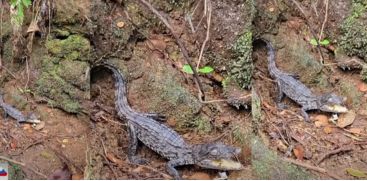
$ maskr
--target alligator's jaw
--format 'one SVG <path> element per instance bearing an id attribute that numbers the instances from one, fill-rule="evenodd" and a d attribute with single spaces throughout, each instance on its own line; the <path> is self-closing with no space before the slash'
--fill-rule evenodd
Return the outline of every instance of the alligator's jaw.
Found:
<path id="1" fill-rule="evenodd" d="M 236 161 L 235 161 L 228 159 L 220 159 L 212 160 L 207 159 L 203 160 L 196 164 L 204 168 L 214 169 L 223 170 L 239 170 L 243 169 L 243 168 L 242 164 Z"/>
<path id="2" fill-rule="evenodd" d="M 337 113 L 345 113 L 349 110 L 345 107 L 340 105 L 324 105 L 322 109 L 328 111 L 328 112 Z"/>

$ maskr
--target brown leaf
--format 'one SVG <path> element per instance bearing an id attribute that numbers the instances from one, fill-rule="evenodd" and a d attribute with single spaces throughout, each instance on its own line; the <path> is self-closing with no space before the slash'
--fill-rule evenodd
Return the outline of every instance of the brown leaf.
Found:
<path id="1" fill-rule="evenodd" d="M 72 180 L 83 180 L 84 179 L 84 175 L 82 174 L 73 174 L 72 176 Z"/>
<path id="2" fill-rule="evenodd" d="M 197 172 L 187 178 L 190 180 L 209 180 L 211 179 L 209 175 L 207 173 L 203 172 Z"/>
<path id="3" fill-rule="evenodd" d="M 298 160 L 302 160 L 304 156 L 304 149 L 302 145 L 296 145 L 294 149 L 293 150 L 294 154 Z"/>
<path id="4" fill-rule="evenodd" d="M 337 125 L 338 127 L 343 128 L 347 126 L 352 124 L 354 122 L 356 115 L 356 113 L 352 110 L 346 113 L 341 115 L 338 120 Z"/>
<path id="5" fill-rule="evenodd" d="M 164 51 L 166 48 L 167 47 L 166 42 L 162 41 L 164 40 L 154 39 L 152 39 L 148 41 L 147 42 L 148 47 L 152 50 L 155 50 Z"/>
<path id="6" fill-rule="evenodd" d="M 363 131 L 363 129 L 361 128 L 350 128 L 349 131 L 354 134 L 361 134 Z"/>
<path id="7" fill-rule="evenodd" d="M 10 143 L 10 148 L 12 149 L 16 149 L 17 147 L 17 141 L 14 139 L 12 139 Z"/>
<path id="8" fill-rule="evenodd" d="M 32 21 L 27 30 L 27 33 L 34 32 L 39 32 L 40 30 L 38 26 L 36 21 Z"/>
<path id="9" fill-rule="evenodd" d="M 106 157 L 107 157 L 108 160 L 114 163 L 115 163 L 120 166 L 123 165 L 124 162 L 120 159 L 116 157 L 111 153 L 107 153 Z"/>
<path id="10" fill-rule="evenodd" d="M 359 91 L 363 92 L 367 92 L 367 84 L 363 82 L 362 82 L 358 84 L 357 87 Z"/>
<path id="11" fill-rule="evenodd" d="M 323 115 L 318 115 L 314 117 L 313 120 L 315 121 L 315 125 L 317 128 L 329 125 L 329 121 L 327 116 Z"/>
<path id="12" fill-rule="evenodd" d="M 333 132 L 333 128 L 329 126 L 325 126 L 327 127 L 324 127 L 323 131 L 327 134 L 329 134 Z"/>

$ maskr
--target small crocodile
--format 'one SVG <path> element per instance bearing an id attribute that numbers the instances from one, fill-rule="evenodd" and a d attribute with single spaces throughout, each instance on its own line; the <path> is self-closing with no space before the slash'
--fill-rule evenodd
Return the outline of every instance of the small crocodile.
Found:
<path id="1" fill-rule="evenodd" d="M 301 113 L 306 122 L 310 120 L 310 119 L 306 111 L 313 110 L 320 110 L 325 112 L 338 113 L 344 113 L 348 111 L 348 109 L 342 105 L 344 101 L 343 98 L 332 93 L 326 93 L 322 95 L 317 95 L 313 94 L 311 90 L 298 80 L 297 76 L 284 72 L 280 70 L 276 67 L 275 58 L 275 51 L 273 47 L 269 41 L 262 39 L 258 39 L 266 43 L 266 46 L 268 50 L 268 70 L 272 78 L 274 78 L 277 84 L 278 90 L 278 95 L 276 101 L 279 106 L 281 101 L 285 95 L 294 101 L 301 106 Z"/>
<path id="2" fill-rule="evenodd" d="M 10 105 L 6 104 L 3 99 L 3 97 L 0 93 L 0 107 L 4 110 L 5 116 L 6 117 L 8 115 L 13 118 L 17 120 L 17 123 L 40 123 L 40 121 L 35 114 L 32 113 L 27 116 L 24 116 L 19 110 L 15 108 Z"/>
<path id="3" fill-rule="evenodd" d="M 167 159 L 169 160 L 166 166 L 167 172 L 176 179 L 180 179 L 180 176 L 175 167 L 183 165 L 188 165 L 195 164 L 205 168 L 223 170 L 238 170 L 242 169 L 241 163 L 231 160 L 231 158 L 240 153 L 241 149 L 219 143 L 198 144 L 192 145 L 186 143 L 182 137 L 175 131 L 164 124 L 155 120 L 162 118 L 157 114 L 151 113 L 140 113 L 133 110 L 129 105 L 127 98 L 127 91 L 125 85 L 125 81 L 119 70 L 112 65 L 104 63 L 96 65 L 104 67 L 112 71 L 115 80 L 116 96 L 116 108 L 120 119 L 127 118 L 129 138 L 128 158 L 130 162 L 137 164 L 145 164 L 146 161 L 136 156 L 138 141 L 139 140 L 148 147 Z"/>

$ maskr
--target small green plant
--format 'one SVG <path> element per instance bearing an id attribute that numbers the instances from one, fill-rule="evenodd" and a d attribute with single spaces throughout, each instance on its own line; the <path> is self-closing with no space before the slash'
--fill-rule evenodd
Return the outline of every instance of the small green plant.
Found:
<path id="1" fill-rule="evenodd" d="M 326 46 L 330 44 L 330 41 L 328 39 L 324 39 L 320 41 L 319 40 L 319 44 L 323 46 Z M 313 44 L 311 45 L 317 46 L 318 44 L 317 45 L 317 40 L 313 38 L 310 40 L 310 44 Z"/>
<path id="2" fill-rule="evenodd" d="M 209 66 L 205 66 L 199 69 L 198 70 L 199 73 L 206 74 L 212 73 L 215 70 L 211 67 Z M 193 71 L 191 67 L 189 66 L 191 65 L 185 64 L 182 69 L 182 71 L 189 74 L 193 74 Z"/>
<path id="3" fill-rule="evenodd" d="M 24 15 L 24 9 L 31 5 L 31 0 L 10 0 L 10 4 L 12 9 L 16 10 L 16 13 L 14 14 L 12 14 L 11 19 L 12 22 L 18 25 L 21 25 L 23 23 Z"/>

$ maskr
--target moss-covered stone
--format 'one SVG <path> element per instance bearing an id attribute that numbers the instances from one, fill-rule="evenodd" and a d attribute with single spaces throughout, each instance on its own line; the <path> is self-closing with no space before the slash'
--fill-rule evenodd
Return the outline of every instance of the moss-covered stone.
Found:
<path id="1" fill-rule="evenodd" d="M 71 35 L 66 39 L 62 40 L 56 39 L 49 39 L 46 43 L 46 49 L 47 47 L 49 53 L 56 57 L 60 58 L 64 58 L 68 60 L 79 60 L 84 61 L 89 59 L 89 55 L 91 47 L 90 46 L 90 42 L 85 38 L 79 35 Z"/>
<path id="2" fill-rule="evenodd" d="M 286 180 L 296 180 L 313 179 L 312 175 L 304 170 L 296 166 L 286 162 L 281 159 L 275 152 L 268 149 L 261 141 L 258 137 L 254 137 L 251 142 L 252 164 L 252 168 L 254 173 L 259 179 L 272 180 L 279 180 L 277 179 Z"/>
<path id="3" fill-rule="evenodd" d="M 89 76 L 87 75 L 89 68 L 89 64 L 86 62 L 90 56 L 90 42 L 85 38 L 79 35 L 71 35 L 64 40 L 56 39 L 50 39 L 46 42 L 46 46 L 49 56 L 43 56 L 41 74 L 35 84 L 37 94 L 48 98 L 48 104 L 53 107 L 57 107 L 71 113 L 77 113 L 81 110 L 80 101 L 85 98 L 89 91 Z"/>
<path id="4" fill-rule="evenodd" d="M 253 69 L 252 56 L 252 33 L 249 29 L 242 35 L 241 35 L 235 43 L 233 49 L 237 58 L 236 59 L 232 61 L 232 63 L 230 67 L 230 73 L 231 75 L 242 88 L 246 88 L 250 87 Z"/>
<path id="5" fill-rule="evenodd" d="M 358 90 L 353 83 L 344 80 L 340 82 L 340 91 L 342 95 L 343 96 L 347 97 L 347 103 L 352 106 L 353 106 L 354 109 L 357 109 L 361 104 L 361 100 L 363 96 L 363 94 L 359 91 Z"/>
<path id="6" fill-rule="evenodd" d="M 344 21 L 341 25 L 340 28 L 341 35 L 338 44 L 341 48 L 347 55 L 352 56 L 356 55 L 362 58 L 367 62 L 367 20 L 366 22 L 367 16 L 367 2 L 363 0 L 353 0 L 351 13 Z"/>

